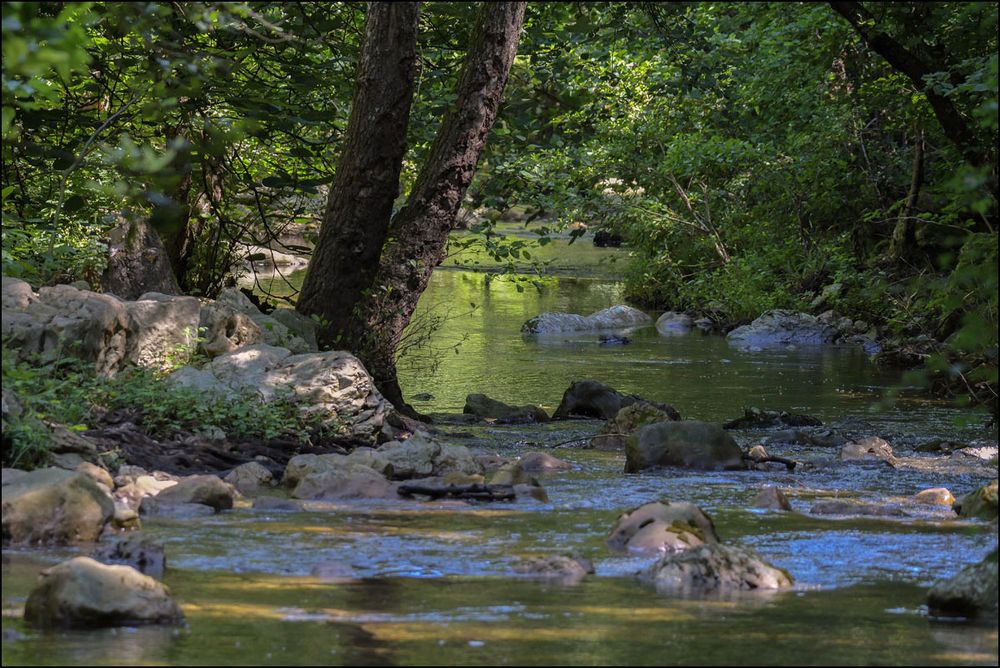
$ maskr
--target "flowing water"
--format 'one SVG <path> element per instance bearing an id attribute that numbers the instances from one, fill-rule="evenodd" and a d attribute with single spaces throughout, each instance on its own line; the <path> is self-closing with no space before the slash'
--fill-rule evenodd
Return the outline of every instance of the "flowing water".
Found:
<path id="1" fill-rule="evenodd" d="M 997 628 L 929 620 L 923 605 L 929 585 L 980 559 L 997 544 L 996 523 L 957 520 L 949 508 L 915 507 L 904 499 L 926 487 L 947 486 L 958 495 L 996 476 L 996 467 L 979 461 L 917 452 L 912 447 L 933 438 L 979 443 L 982 416 L 964 414 L 934 402 L 906 398 L 875 412 L 883 391 L 900 384 L 898 376 L 876 372 L 860 350 L 830 347 L 751 353 L 736 351 L 721 337 L 694 335 L 662 337 L 651 327 L 633 331 L 631 345 L 602 347 L 595 333 L 522 338 L 520 324 L 544 310 L 589 313 L 621 301 L 620 284 L 608 279 L 549 279 L 520 293 L 515 283 L 465 271 L 438 271 L 422 300 L 418 322 L 434 331 L 400 363 L 401 383 L 419 410 L 436 414 L 461 412 L 467 393 L 480 392 L 509 403 L 540 403 L 552 412 L 570 381 L 591 378 L 674 406 L 687 418 L 719 421 L 738 416 L 749 405 L 813 414 L 843 433 L 886 436 L 901 458 L 895 470 L 880 464 L 839 464 L 823 449 L 787 445 L 777 453 L 819 463 L 815 470 L 788 472 L 659 472 L 625 476 L 623 454 L 575 448 L 573 441 L 593 435 L 601 424 L 586 420 L 530 426 L 444 424 L 445 439 L 509 456 L 551 447 L 576 469 L 543 479 L 550 501 L 479 505 L 450 502 L 350 502 L 309 505 L 309 511 L 286 513 L 238 509 L 206 519 L 146 521 L 145 528 L 164 541 L 169 562 L 165 580 L 186 613 L 184 627 L 46 633 L 23 625 L 20 612 L 38 569 L 76 553 L 72 551 L 3 551 L 3 664 L 484 664 L 997 664 Z M 793 591 L 686 599 L 655 593 L 632 576 L 653 560 L 612 554 L 602 543 L 619 512 L 661 496 L 697 503 L 713 517 L 723 542 L 750 547 L 796 578 Z M 514 569 L 527 556 L 577 553 L 593 560 L 597 574 L 574 587 L 529 580 Z M 905 508 L 903 519 L 838 519 L 808 514 L 815 497 L 850 496 Z M 749 509 L 755 492 L 766 483 L 789 489 L 794 513 Z M 762 435 L 735 432 L 742 446 Z"/>

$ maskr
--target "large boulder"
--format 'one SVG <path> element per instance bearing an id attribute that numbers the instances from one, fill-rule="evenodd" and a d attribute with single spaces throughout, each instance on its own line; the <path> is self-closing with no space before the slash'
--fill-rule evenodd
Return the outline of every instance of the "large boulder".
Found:
<path id="1" fill-rule="evenodd" d="M 233 287 L 223 290 L 216 298 L 216 305 L 226 306 L 236 312 L 245 314 L 257 324 L 262 334 L 264 342 L 270 345 L 289 349 L 292 353 L 307 353 L 317 351 L 316 338 L 316 325 L 310 319 L 295 313 L 284 313 L 276 317 L 277 310 L 271 314 L 264 314 L 254 305 L 246 295 L 237 288 Z"/>
<path id="2" fill-rule="evenodd" d="M 357 358 L 345 351 L 331 351 L 293 355 L 288 349 L 264 344 L 255 344 L 219 356 L 200 369 L 183 367 L 169 377 L 176 384 L 222 395 L 234 396 L 254 392 L 266 402 L 286 396 L 296 401 L 304 414 L 317 416 L 324 424 L 342 431 L 343 435 L 356 440 L 374 442 L 392 408 L 375 387 L 374 381 Z"/>
<path id="3" fill-rule="evenodd" d="M 693 503 L 661 501 L 646 504 L 626 512 L 619 517 L 606 540 L 607 545 L 613 550 L 648 554 L 684 550 L 701 544 L 719 542 L 711 518 Z"/>
<path id="4" fill-rule="evenodd" d="M 953 577 L 936 583 L 928 593 L 927 601 L 930 615 L 941 617 L 962 617 L 978 619 L 996 619 L 998 615 L 998 553 L 995 548 L 981 563 L 969 565 Z"/>
<path id="5" fill-rule="evenodd" d="M 272 485 L 273 477 L 271 471 L 258 462 L 252 461 L 237 466 L 224 478 L 225 482 L 231 485 L 244 496 L 255 496 Z"/>
<path id="6" fill-rule="evenodd" d="M 501 423 L 544 422 L 550 418 L 541 406 L 533 405 L 512 406 L 491 398 L 483 394 L 469 394 L 462 413 L 474 415 L 484 419 L 493 419 Z"/>
<path id="7" fill-rule="evenodd" d="M 766 312 L 751 323 L 732 330 L 727 336 L 729 341 L 740 348 L 763 348 L 786 345 L 808 345 L 832 343 L 838 335 L 837 328 L 809 314 L 780 309 Z"/>
<path id="8" fill-rule="evenodd" d="M 792 578 L 785 570 L 771 566 L 749 550 L 718 544 L 704 544 L 685 551 L 667 554 L 641 574 L 641 579 L 661 592 L 692 595 L 754 590 L 774 590 L 788 588 L 793 584 Z"/>
<path id="9" fill-rule="evenodd" d="M 305 500 L 352 498 L 397 498 L 396 486 L 376 471 L 364 465 L 353 463 L 345 463 L 335 468 L 311 473 L 300 479 L 291 493 L 292 497 Z"/>
<path id="10" fill-rule="evenodd" d="M 28 623 L 43 627 L 93 627 L 130 626 L 146 624 L 175 624 L 183 621 L 183 614 L 165 586 L 129 566 L 102 564 L 88 557 L 77 557 L 41 572 L 39 584 L 30 594 L 25 605 L 24 618 Z"/>
<path id="11" fill-rule="evenodd" d="M 978 518 L 988 520 L 996 520 L 998 516 L 998 480 L 993 480 L 982 487 L 966 494 L 952 504 L 953 509 L 960 517 L 969 518 Z"/>
<path id="12" fill-rule="evenodd" d="M 606 422 L 596 436 L 591 439 L 590 446 L 598 450 L 619 451 L 624 450 L 627 437 L 641 427 L 659 422 L 680 420 L 680 414 L 671 407 L 664 405 L 658 405 L 644 400 L 640 400 L 622 407 L 614 417 Z M 660 406 L 671 408 L 669 412 Z"/>
<path id="13" fill-rule="evenodd" d="M 643 427 L 627 438 L 625 473 L 634 473 L 651 467 L 668 466 L 704 470 L 737 469 L 744 468 L 742 452 L 732 437 L 720 425 L 695 421 L 678 421 L 674 422 L 661 422 Z"/>
<path id="14" fill-rule="evenodd" d="M 2 486 L 2 544 L 60 544 L 95 541 L 114 512 L 114 504 L 110 496 L 87 475 L 55 468 L 33 470 Z"/>
<path id="15" fill-rule="evenodd" d="M 223 303 L 209 302 L 202 306 L 200 314 L 200 328 L 202 336 L 201 350 L 210 357 L 216 357 L 233 351 L 244 346 L 264 342 L 264 336 L 259 326 L 247 313 L 237 310 Z"/>
<path id="16" fill-rule="evenodd" d="M 211 507 L 216 511 L 232 509 L 234 500 L 233 487 L 214 475 L 196 475 L 181 479 L 178 483 L 163 490 L 155 498 L 159 504 L 199 504 Z"/>
<path id="17" fill-rule="evenodd" d="M 2 336 L 11 351 L 20 359 L 33 356 L 71 356 L 95 364 L 98 373 L 110 375 L 130 363 L 159 368 L 186 361 L 193 351 L 199 325 L 200 303 L 194 298 L 147 292 L 137 300 L 124 302 L 113 295 L 96 293 L 67 285 L 44 287 L 35 294 L 27 283 L 4 276 Z"/>
<path id="18" fill-rule="evenodd" d="M 529 320 L 522 326 L 521 331 L 526 334 L 544 334 L 611 329 L 624 329 L 646 325 L 652 322 L 652 318 L 648 314 L 627 305 L 618 305 L 594 313 L 588 316 L 582 316 L 577 314 L 557 313 L 544 313 Z"/>
<path id="19" fill-rule="evenodd" d="M 101 278 L 101 288 L 104 292 L 113 294 L 124 300 L 133 300 L 143 293 L 152 292 L 176 295 L 181 292 L 172 269 L 168 252 L 160 236 L 154 227 L 143 221 L 125 222 L 108 233 L 108 262 Z"/>

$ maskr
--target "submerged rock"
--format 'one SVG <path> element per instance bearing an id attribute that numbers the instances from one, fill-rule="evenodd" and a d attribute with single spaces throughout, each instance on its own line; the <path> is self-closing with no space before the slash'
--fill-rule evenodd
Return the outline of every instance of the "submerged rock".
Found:
<path id="1" fill-rule="evenodd" d="M 565 392 L 559 405 L 553 415 L 553 419 L 564 419 L 572 417 L 582 417 L 608 420 L 616 417 L 622 408 L 640 402 L 644 402 L 666 413 L 672 419 L 681 419 L 675 408 L 666 404 L 649 401 L 635 395 L 623 395 L 606 384 L 592 380 L 574 381 Z"/>
<path id="2" fill-rule="evenodd" d="M 549 556 L 547 557 L 532 557 L 515 566 L 515 571 L 522 575 L 535 579 L 557 582 L 564 585 L 575 585 L 588 575 L 596 572 L 591 561 L 579 557 L 563 556 Z"/>
<path id="3" fill-rule="evenodd" d="M 644 554 L 684 550 L 705 543 L 716 543 L 718 539 L 711 518 L 692 503 L 662 501 L 649 503 L 626 512 L 619 517 L 606 540 L 607 545 L 613 550 Z"/>
<path id="4" fill-rule="evenodd" d="M 590 445 L 594 449 L 616 451 L 624 450 L 627 437 L 641 427 L 655 423 L 680 419 L 679 413 L 671 408 L 669 412 L 650 402 L 643 400 L 639 400 L 621 408 L 613 418 L 607 421 L 595 437 L 591 438 Z"/>
<path id="5" fill-rule="evenodd" d="M 760 347 L 764 348 L 791 344 L 798 345 L 824 344 L 833 342 L 838 333 L 836 328 L 808 314 L 779 309 L 766 312 L 751 323 L 732 330 L 727 336 L 729 341 L 742 348 Z"/>
<path id="6" fill-rule="evenodd" d="M 707 593 L 756 590 L 774 590 L 787 588 L 793 585 L 792 577 L 784 570 L 766 563 L 750 550 L 718 544 L 705 544 L 686 551 L 666 555 L 641 574 L 641 580 L 656 587 L 659 592 L 695 595 Z"/>
<path id="7" fill-rule="evenodd" d="M 634 473 L 651 467 L 668 466 L 702 470 L 739 469 L 744 468 L 742 451 L 731 436 L 720 425 L 695 421 L 660 422 L 643 427 L 627 438 L 625 473 Z"/>
<path id="8" fill-rule="evenodd" d="M 146 624 L 175 624 L 183 621 L 183 614 L 165 586 L 129 566 L 102 564 L 88 557 L 77 557 L 41 572 L 39 585 L 31 592 L 26 602 L 24 617 L 28 623 L 43 627 L 91 627 L 130 626 Z"/>
<path id="9" fill-rule="evenodd" d="M 29 472 L 2 486 L 2 532 L 3 544 L 60 544 L 95 541 L 114 513 L 114 503 L 109 495 L 87 475 L 54 468 L 46 468 Z"/>
<path id="10" fill-rule="evenodd" d="M 559 471 L 568 471 L 574 468 L 572 464 L 563 460 L 557 458 L 544 452 L 529 452 L 522 456 L 519 461 L 522 470 L 531 473 L 547 473 Z"/>
<path id="11" fill-rule="evenodd" d="M 652 318 L 640 310 L 624 305 L 618 305 L 594 313 L 588 316 L 582 316 L 577 314 L 557 313 L 544 313 L 529 320 L 522 326 L 521 331 L 526 334 L 544 334 L 607 329 L 622 329 L 645 325 L 652 323 Z"/>
<path id="12" fill-rule="evenodd" d="M 778 411 L 750 407 L 744 409 L 744 415 L 728 422 L 722 426 L 726 429 L 742 429 L 765 428 L 784 426 L 790 427 L 819 426 L 823 424 L 819 419 L 806 415 L 789 413 L 785 411 Z"/>
<path id="13" fill-rule="evenodd" d="M 843 499 L 818 500 L 810 509 L 810 513 L 820 515 L 845 515 L 887 517 L 904 517 L 908 514 L 898 507 Z"/>
<path id="14" fill-rule="evenodd" d="M 966 494 L 954 503 L 952 507 L 959 516 L 965 518 L 978 518 L 988 520 L 996 520 L 998 516 L 998 480 L 993 480 L 982 487 Z"/>
<path id="15" fill-rule="evenodd" d="M 878 437 L 870 437 L 857 441 L 851 441 L 843 446 L 840 453 L 841 461 L 872 460 L 880 460 L 892 464 L 895 460 L 891 446 L 887 441 Z"/>
<path id="16" fill-rule="evenodd" d="M 689 333 L 694 326 L 694 321 L 691 316 L 684 313 L 671 311 L 667 311 L 660 316 L 656 321 L 655 325 L 659 334 L 666 336 Z"/>
<path id="17" fill-rule="evenodd" d="M 788 511 L 792 510 L 790 503 L 784 493 L 778 488 L 768 486 L 762 488 L 756 495 L 751 503 L 753 507 L 775 510 Z"/>
<path id="18" fill-rule="evenodd" d="M 91 555 L 95 560 L 108 564 L 122 564 L 130 566 L 142 573 L 149 576 L 159 578 L 163 575 L 166 564 L 165 551 L 163 545 L 147 534 L 138 531 L 129 533 L 117 538 L 109 545 L 104 545 L 95 549 Z"/>
<path id="19" fill-rule="evenodd" d="M 484 419 L 494 419 L 502 423 L 537 422 L 545 422 L 549 420 L 547 413 L 539 406 L 528 405 L 514 406 L 492 399 L 483 394 L 469 394 L 466 399 L 466 403 L 463 410 L 464 414 L 471 414 Z"/>
<path id="20" fill-rule="evenodd" d="M 998 617 L 998 553 L 995 548 L 982 562 L 967 566 L 953 577 L 936 583 L 928 593 L 927 602 L 930 615 L 938 617 L 962 617 L 975 619 L 994 620 Z"/>

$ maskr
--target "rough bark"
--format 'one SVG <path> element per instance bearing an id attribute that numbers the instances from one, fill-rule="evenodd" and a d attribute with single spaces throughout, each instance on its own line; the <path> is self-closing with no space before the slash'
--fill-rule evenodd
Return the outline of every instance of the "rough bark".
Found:
<path id="1" fill-rule="evenodd" d="M 391 219 L 393 203 L 399 192 L 399 180 L 415 77 L 418 2 L 370 2 L 366 11 L 363 48 L 357 75 L 355 91 L 342 154 L 339 160 L 319 235 L 297 305 L 300 313 L 319 316 L 327 323 L 320 335 L 320 346 L 350 346 L 351 342 L 345 337 L 359 304 L 371 288 Z"/>
<path id="2" fill-rule="evenodd" d="M 922 130 L 917 130 L 910 190 L 903 210 L 896 223 L 891 241 L 890 256 L 899 260 L 903 260 L 911 258 L 916 248 L 917 242 L 917 228 L 914 216 L 924 178 L 924 134 Z"/>
<path id="3" fill-rule="evenodd" d="M 977 147 L 974 134 L 959 111 L 949 99 L 928 88 L 925 76 L 946 68 L 942 65 L 934 69 L 889 35 L 877 28 L 871 15 L 859 2 L 830 2 L 831 7 L 851 24 L 869 47 L 881 56 L 894 68 L 908 77 L 917 89 L 924 93 L 947 138 L 956 146 L 966 160 L 975 165 L 982 163 L 982 155 Z"/>
<path id="4" fill-rule="evenodd" d="M 132 223 L 124 223 L 109 233 L 109 256 L 108 265 L 101 278 L 101 290 L 126 300 L 135 300 L 145 292 L 158 292 L 166 294 L 181 294 L 170 265 L 167 251 L 155 229 L 144 221 L 137 221 Z"/>
<path id="5" fill-rule="evenodd" d="M 391 237 L 384 249 L 370 295 L 362 304 L 351 331 L 354 349 L 359 353 L 383 394 L 399 409 L 413 416 L 413 411 L 403 400 L 396 376 L 395 355 L 398 344 L 433 271 L 443 260 L 449 233 L 454 229 L 459 209 L 496 116 L 516 50 L 525 10 L 525 2 L 483 3 L 457 86 L 457 101 L 444 120 L 406 204 L 392 220 Z"/>

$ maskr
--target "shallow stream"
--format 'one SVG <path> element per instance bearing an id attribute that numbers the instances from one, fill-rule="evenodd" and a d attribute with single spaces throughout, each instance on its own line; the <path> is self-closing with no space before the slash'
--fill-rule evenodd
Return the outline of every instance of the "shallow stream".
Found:
<path id="1" fill-rule="evenodd" d="M 19 614 L 38 570 L 77 551 L 3 551 L 3 664 L 482 664 L 997 664 L 997 628 L 928 620 L 923 604 L 928 586 L 981 558 L 997 544 L 996 524 L 956 519 L 950 509 L 908 505 L 905 499 L 923 488 L 943 486 L 962 494 L 997 476 L 995 467 L 978 460 L 917 452 L 914 447 L 935 438 L 983 445 L 982 415 L 964 414 L 934 402 L 907 398 L 874 412 L 885 389 L 900 385 L 899 376 L 876 372 L 860 350 L 831 347 L 751 353 L 735 351 L 722 337 L 658 335 L 653 327 L 633 331 L 630 345 L 601 347 L 596 334 L 522 338 L 520 324 L 542 311 L 591 312 L 621 301 L 619 284 L 605 279 L 547 279 L 538 291 L 474 272 L 437 271 L 420 307 L 424 317 L 449 310 L 423 349 L 413 351 L 400 364 L 402 386 L 418 409 L 433 414 L 460 413 L 467 393 L 480 392 L 509 403 L 541 403 L 550 413 L 571 381 L 589 378 L 675 406 L 685 418 L 724 421 L 750 405 L 815 415 L 840 433 L 883 436 L 894 444 L 899 465 L 836 463 L 834 449 L 782 446 L 773 453 L 814 461 L 815 470 L 712 473 L 677 471 L 625 475 L 623 454 L 575 448 L 573 441 L 597 433 L 600 422 L 576 421 L 529 426 L 443 424 L 446 440 L 510 456 L 545 448 L 576 465 L 575 470 L 543 479 L 550 501 L 470 506 L 459 502 L 351 502 L 312 505 L 307 513 L 262 512 L 243 507 L 208 519 L 147 521 L 144 526 L 167 546 L 168 571 L 164 579 L 187 615 L 185 627 L 42 633 L 23 624 Z M 602 542 L 619 512 L 660 497 L 695 502 L 711 514 L 723 542 L 750 547 L 794 576 L 797 588 L 777 594 L 686 599 L 657 594 L 631 576 L 653 560 L 612 554 Z M 529 580 L 514 572 L 523 557 L 574 552 L 593 560 L 597 575 L 573 587 Z M 905 509 L 904 518 L 839 519 L 808 514 L 816 497 L 852 496 Z M 750 509 L 750 499 L 766 483 L 788 489 L 794 513 Z M 735 432 L 742 446 L 767 434 Z"/>

